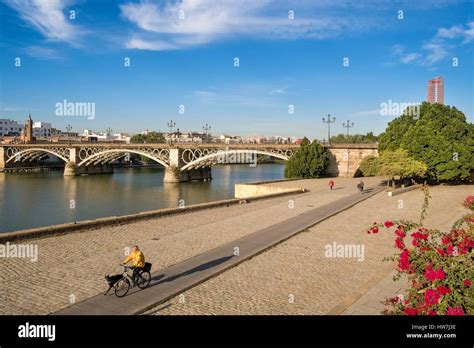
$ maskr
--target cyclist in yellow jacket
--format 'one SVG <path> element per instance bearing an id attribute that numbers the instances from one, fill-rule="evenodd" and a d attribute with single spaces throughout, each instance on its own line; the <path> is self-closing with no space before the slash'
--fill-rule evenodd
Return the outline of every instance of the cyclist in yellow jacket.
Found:
<path id="1" fill-rule="evenodd" d="M 132 261 L 132 268 L 133 270 L 132 279 L 135 279 L 136 276 L 138 271 L 145 266 L 145 258 L 143 253 L 142 253 L 137 245 L 132 246 L 132 247 L 130 255 L 123 261 L 123 264 L 127 264 L 128 262 Z"/>

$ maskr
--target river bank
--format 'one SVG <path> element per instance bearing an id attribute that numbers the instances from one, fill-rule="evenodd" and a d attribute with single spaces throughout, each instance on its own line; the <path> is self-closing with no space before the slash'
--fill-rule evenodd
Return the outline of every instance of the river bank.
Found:
<path id="1" fill-rule="evenodd" d="M 142 212 L 205 203 L 234 198 L 234 184 L 244 182 L 281 179 L 283 175 L 284 165 L 276 164 L 263 164 L 252 168 L 247 165 L 217 166 L 213 169 L 213 180 L 204 182 L 200 181 L 175 184 L 163 182 L 165 171 L 161 168 L 117 168 L 114 174 L 95 175 L 74 177 L 64 177 L 61 171 L 55 171 L 35 173 L 0 173 L 0 233 L 103 218 L 134 214 Z"/>

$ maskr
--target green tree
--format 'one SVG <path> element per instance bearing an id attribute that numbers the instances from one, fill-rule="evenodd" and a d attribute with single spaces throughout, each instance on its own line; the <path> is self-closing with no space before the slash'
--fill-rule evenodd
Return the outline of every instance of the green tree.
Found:
<path id="1" fill-rule="evenodd" d="M 370 132 L 364 135 L 362 134 L 347 135 L 343 134 L 339 134 L 331 137 L 331 143 L 334 144 L 353 144 L 358 143 L 356 144 L 371 143 L 376 143 L 378 139 L 379 138 L 372 133 L 374 132 Z"/>
<path id="2" fill-rule="evenodd" d="M 149 132 L 146 134 L 137 134 L 131 137 L 130 143 L 166 143 L 165 138 L 162 133 L 156 132 Z"/>
<path id="3" fill-rule="evenodd" d="M 322 176 L 326 168 L 328 160 L 328 156 L 325 148 L 316 141 L 310 144 L 309 141 L 303 141 L 300 146 L 300 147 L 287 163 L 285 167 L 285 178 L 310 178 Z"/>
<path id="4" fill-rule="evenodd" d="M 400 177 L 400 179 L 422 177 L 426 174 L 427 166 L 422 162 L 409 157 L 406 151 L 402 149 L 392 151 L 388 150 L 383 152 L 378 160 L 379 166 L 379 175 L 389 176 L 389 183 L 396 176 Z"/>
<path id="5" fill-rule="evenodd" d="M 310 143 L 309 139 L 306 137 L 304 137 L 301 141 L 300 145 L 302 146 L 305 145 L 309 145 Z"/>
<path id="6" fill-rule="evenodd" d="M 467 122 L 464 114 L 454 107 L 438 104 L 422 103 L 419 114 L 415 117 L 408 112 L 390 122 L 385 132 L 380 137 L 379 150 L 382 152 L 386 150 L 394 150 L 399 148 L 407 150 L 408 155 L 425 163 L 428 167 L 427 176 L 431 181 L 461 181 L 467 179 L 474 168 L 474 125 Z"/>
<path id="7" fill-rule="evenodd" d="M 364 157 L 360 164 L 360 172 L 361 170 L 363 176 L 366 177 L 374 176 L 379 175 L 380 167 L 380 165 L 379 158 L 375 156 L 371 155 Z"/>

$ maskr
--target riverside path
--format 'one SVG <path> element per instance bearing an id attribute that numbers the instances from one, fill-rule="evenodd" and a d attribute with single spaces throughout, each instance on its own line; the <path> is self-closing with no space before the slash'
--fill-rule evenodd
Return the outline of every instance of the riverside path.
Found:
<path id="1" fill-rule="evenodd" d="M 144 313 L 149 309 L 225 271 L 279 243 L 340 212 L 345 210 L 385 189 L 381 186 L 375 186 L 367 189 L 363 194 L 356 193 L 303 213 L 276 224 L 257 231 L 251 234 L 218 247 L 183 261 L 179 263 L 152 273 L 152 279 L 149 287 L 143 290 L 134 287 L 124 298 L 117 298 L 111 290 L 107 296 L 100 294 L 91 298 L 75 304 L 54 313 L 60 315 L 133 315 Z"/>

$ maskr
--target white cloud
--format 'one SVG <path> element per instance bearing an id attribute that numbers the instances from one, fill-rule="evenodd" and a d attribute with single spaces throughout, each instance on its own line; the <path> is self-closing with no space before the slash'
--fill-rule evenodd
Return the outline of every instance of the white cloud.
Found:
<path id="1" fill-rule="evenodd" d="M 405 64 L 414 63 L 431 67 L 451 56 L 454 48 L 460 45 L 470 42 L 474 37 L 474 22 L 470 21 L 466 26 L 460 25 L 455 25 L 448 28 L 439 28 L 435 36 L 430 40 L 424 43 L 418 52 L 407 52 L 403 46 L 398 44 L 392 46 L 391 50 L 392 56 L 396 58 Z"/>
<path id="2" fill-rule="evenodd" d="M 455 39 L 462 38 L 464 43 L 468 42 L 474 38 L 474 22 L 472 21 L 467 23 L 465 27 L 461 25 L 455 25 L 450 28 L 439 28 L 436 36 L 433 40 L 440 39 Z"/>
<path id="3" fill-rule="evenodd" d="M 433 41 L 423 45 L 422 48 L 427 52 L 425 58 L 423 62 L 424 65 L 433 65 L 443 60 L 444 59 L 449 56 L 449 49 L 450 47 L 443 42 L 439 42 L 437 43 Z"/>
<path id="4" fill-rule="evenodd" d="M 458 37 L 463 34 L 464 31 L 462 27 L 458 25 L 454 26 L 452 26 L 452 27 L 448 29 L 444 28 L 439 28 L 438 30 L 437 37 L 442 38 L 452 39 Z"/>
<path id="5" fill-rule="evenodd" d="M 45 59 L 62 59 L 63 57 L 60 53 L 60 52 L 55 49 L 47 47 L 37 46 L 30 46 L 25 49 L 26 53 L 31 56 L 36 58 Z"/>
<path id="6" fill-rule="evenodd" d="M 65 16 L 63 10 L 66 4 L 64 1 L 56 0 L 5 0 L 8 5 L 17 11 L 22 19 L 42 34 L 46 39 L 53 41 L 62 41 L 74 44 L 76 40 L 81 34 L 81 30 L 75 26 L 73 26 Z"/>
<path id="7" fill-rule="evenodd" d="M 418 53 L 409 53 L 407 54 L 406 54 L 401 57 L 401 61 L 405 64 L 408 64 L 420 58 L 422 56 Z"/>
<path id="8" fill-rule="evenodd" d="M 393 57 L 394 57 L 401 62 L 405 64 L 408 64 L 417 61 L 421 58 L 421 54 L 414 52 L 406 52 L 406 50 L 404 46 L 397 44 L 392 46 L 391 51 Z"/>
<path id="9" fill-rule="evenodd" d="M 125 43 L 125 47 L 128 48 L 132 49 L 149 50 L 172 50 L 178 48 L 177 46 L 168 42 L 161 41 L 157 40 L 152 41 L 148 41 L 138 38 L 132 38 Z"/>
<path id="10" fill-rule="evenodd" d="M 122 17 L 135 25 L 139 30 L 134 32 L 133 38 L 126 41 L 125 46 L 129 48 L 162 50 L 171 49 L 177 49 L 202 45 L 231 37 L 242 36 L 278 39 L 295 39 L 300 38 L 321 39 L 333 37 L 345 33 L 353 33 L 365 30 L 374 25 L 374 21 L 367 18 L 319 15 L 310 17 L 304 17 L 304 13 L 297 12 L 292 20 L 288 18 L 288 9 L 275 10 L 275 6 L 281 6 L 277 2 L 268 0 L 256 1 L 245 0 L 238 3 L 226 0 L 191 0 L 171 1 L 167 0 L 160 4 L 144 1 L 137 3 L 128 3 L 119 5 Z"/>
<path id="11" fill-rule="evenodd" d="M 276 88 L 278 89 L 274 89 L 269 92 L 270 95 L 274 95 L 277 94 L 281 95 L 283 94 L 287 94 L 287 89 L 285 88 Z"/>

